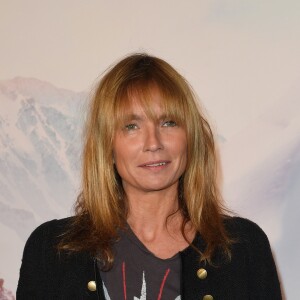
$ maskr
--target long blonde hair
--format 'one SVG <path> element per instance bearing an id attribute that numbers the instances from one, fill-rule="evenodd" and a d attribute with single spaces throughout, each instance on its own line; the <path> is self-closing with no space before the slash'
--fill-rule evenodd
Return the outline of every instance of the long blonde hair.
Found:
<path id="1" fill-rule="evenodd" d="M 201 259 L 210 261 L 216 249 L 222 249 L 226 256 L 230 257 L 230 240 L 224 227 L 223 221 L 225 213 L 221 203 L 216 180 L 217 174 L 217 163 L 213 135 L 210 127 L 202 112 L 196 97 L 192 89 L 185 79 L 171 66 L 163 60 L 146 54 L 133 54 L 123 59 L 108 70 L 99 83 L 91 102 L 89 115 L 86 123 L 85 140 L 83 155 L 82 192 L 76 202 L 75 216 L 71 225 L 61 240 L 59 248 L 72 251 L 86 251 L 101 258 L 106 268 L 110 268 L 113 262 L 112 243 L 118 239 L 118 230 L 125 227 L 128 210 L 126 199 L 119 176 L 114 166 L 112 151 L 114 134 L 132 93 L 140 93 L 144 101 L 143 105 L 146 111 L 149 104 L 151 86 L 155 85 L 162 95 L 164 110 L 182 124 L 186 130 L 188 149 L 186 169 L 180 180 L 178 195 L 179 201 L 179 208 L 184 218 L 182 233 L 184 234 L 184 225 L 190 221 L 196 231 L 200 233 L 206 244 L 206 248 L 201 254 Z"/>

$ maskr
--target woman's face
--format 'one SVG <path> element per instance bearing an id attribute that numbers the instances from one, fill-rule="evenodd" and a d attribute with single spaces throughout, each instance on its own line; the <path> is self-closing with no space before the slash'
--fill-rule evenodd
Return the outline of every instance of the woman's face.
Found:
<path id="1" fill-rule="evenodd" d="M 164 116 L 160 103 L 162 102 L 160 92 L 155 88 L 152 89 L 153 110 L 158 120 L 152 120 L 147 117 L 141 106 L 137 97 L 132 99 L 131 106 L 128 111 L 128 116 L 127 121 L 118 128 L 114 137 L 113 152 L 115 164 L 118 172 L 122 180 L 123 187 L 127 195 L 132 192 L 148 192 L 159 191 L 172 188 L 177 188 L 178 180 L 185 170 L 187 159 L 187 140 L 185 130 L 174 121 Z"/>

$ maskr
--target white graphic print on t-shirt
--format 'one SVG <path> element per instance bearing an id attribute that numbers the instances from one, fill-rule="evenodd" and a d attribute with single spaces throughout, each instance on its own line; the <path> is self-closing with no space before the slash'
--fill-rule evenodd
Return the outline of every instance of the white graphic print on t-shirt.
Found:
<path id="1" fill-rule="evenodd" d="M 147 300 L 146 280 L 145 279 L 145 272 L 143 272 L 143 276 L 142 283 L 141 293 L 140 297 L 136 297 L 134 296 L 133 300 Z M 112 300 L 109 295 L 108 291 L 104 283 L 105 282 L 102 282 L 103 284 L 104 295 L 106 300 Z M 179 295 L 173 300 L 181 300 L 181 296 Z M 160 291 L 160 293 L 158 297 L 158 300 L 161 300 L 161 292 L 163 291 Z M 126 297 L 125 295 L 125 300 L 127 300 Z M 167 276 L 167 273 L 166 274 Z"/>

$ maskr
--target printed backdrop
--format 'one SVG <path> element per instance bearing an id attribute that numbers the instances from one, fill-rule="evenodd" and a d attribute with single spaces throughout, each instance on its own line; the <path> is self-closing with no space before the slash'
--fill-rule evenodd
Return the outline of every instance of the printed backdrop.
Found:
<path id="1" fill-rule="evenodd" d="M 298 225 L 300 188 L 300 55 L 300 5 L 298 1 L 255 0 L 237 1 L 231 0 L 187 1 L 125 1 L 77 0 L 47 1 L 30 0 L 22 2 L 15 0 L 2 0 L 0 14 L 0 205 L 0 299 L 14 299 L 23 248 L 26 240 L 33 229 L 46 220 L 72 215 L 72 206 L 80 188 L 81 132 L 90 92 L 101 73 L 111 64 L 128 53 L 145 51 L 163 58 L 179 70 L 192 84 L 208 114 L 217 137 L 222 168 L 221 177 L 223 192 L 227 205 L 237 213 L 258 223 L 268 234 L 277 264 L 286 299 L 298 299 L 300 295 L 297 285 L 298 278 L 300 245 Z"/>

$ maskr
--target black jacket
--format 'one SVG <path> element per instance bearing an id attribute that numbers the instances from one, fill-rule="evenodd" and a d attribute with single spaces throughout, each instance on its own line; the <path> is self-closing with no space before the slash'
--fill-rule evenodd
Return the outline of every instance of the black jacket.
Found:
<path id="1" fill-rule="evenodd" d="M 230 218 L 226 220 L 226 227 L 232 237 L 237 239 L 232 248 L 232 258 L 230 262 L 224 262 L 221 257 L 216 257 L 216 261 L 220 263 L 215 267 L 200 262 L 197 252 L 191 247 L 180 253 L 182 264 L 182 277 L 181 296 L 182 300 L 204 299 L 225 300 L 263 299 L 272 300 L 282 299 L 278 277 L 268 240 L 264 232 L 255 224 L 248 220 L 240 218 Z M 65 230 L 70 218 L 59 220 L 53 220 L 40 225 L 30 236 L 25 246 L 17 291 L 17 300 L 52 299 L 70 300 L 83 299 L 104 299 L 101 280 L 97 267 L 96 260 L 87 253 L 78 253 L 70 255 L 63 253 L 58 254 L 55 246 L 59 239 L 59 235 Z M 200 249 L 204 249 L 204 243 L 199 234 L 194 241 L 195 245 Z M 200 267 L 207 271 L 207 277 L 201 280 L 196 274 Z M 96 283 L 97 291 L 90 291 L 87 284 L 92 281 Z M 210 294 L 213 298 L 206 296 Z"/>

